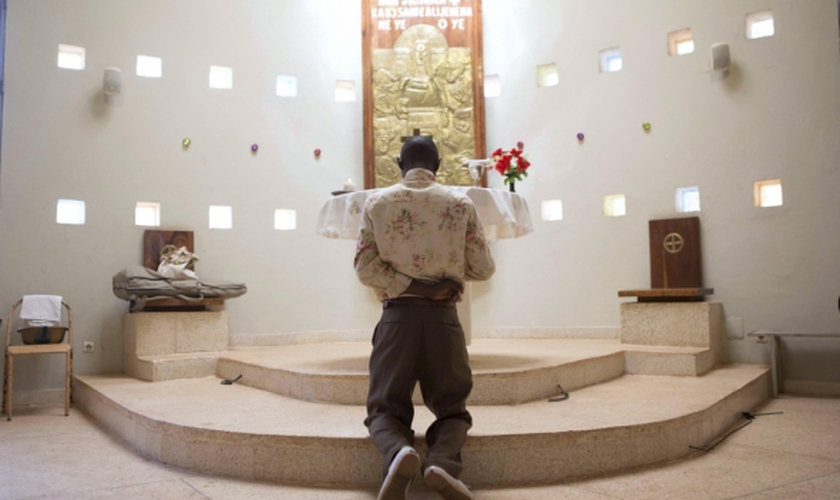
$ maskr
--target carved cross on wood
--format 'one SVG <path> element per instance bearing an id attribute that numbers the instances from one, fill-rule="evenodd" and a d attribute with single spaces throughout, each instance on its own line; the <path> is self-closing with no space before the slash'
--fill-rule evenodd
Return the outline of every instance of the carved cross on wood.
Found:
<path id="1" fill-rule="evenodd" d="M 407 141 L 412 137 L 419 136 L 428 136 L 429 138 L 433 138 L 433 134 L 423 134 L 421 133 L 421 129 L 416 128 L 412 130 L 414 131 L 412 136 L 405 136 L 401 137 L 401 142 L 405 143 Z"/>

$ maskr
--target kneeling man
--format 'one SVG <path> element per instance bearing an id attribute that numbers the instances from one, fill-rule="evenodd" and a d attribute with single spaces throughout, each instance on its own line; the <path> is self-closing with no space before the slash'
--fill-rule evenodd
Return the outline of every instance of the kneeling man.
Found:
<path id="1" fill-rule="evenodd" d="M 426 406 L 434 413 L 436 420 L 425 433 L 429 451 L 422 466 L 425 483 L 447 500 L 466 500 L 474 497 L 458 478 L 463 468 L 460 453 L 473 420 L 464 404 L 473 386 L 464 337 L 455 305 L 460 300 L 465 280 L 485 280 L 491 277 L 495 268 L 475 207 L 469 198 L 437 183 L 435 175 L 440 164 L 438 149 L 430 138 L 416 135 L 405 143 L 398 161 L 403 177 L 402 182 L 371 195 L 364 207 L 354 265 L 360 281 L 375 290 L 383 305 L 383 314 L 373 334 L 373 348 L 370 360 L 370 385 L 365 423 L 375 444 L 384 456 L 384 481 L 379 494 L 379 500 L 405 499 L 412 479 L 421 466 L 420 458 L 414 447 L 412 394 L 417 381 Z"/>

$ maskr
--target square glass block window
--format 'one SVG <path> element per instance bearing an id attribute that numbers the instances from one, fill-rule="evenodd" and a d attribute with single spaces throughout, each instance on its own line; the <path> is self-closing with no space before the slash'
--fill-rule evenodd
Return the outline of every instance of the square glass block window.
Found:
<path id="1" fill-rule="evenodd" d="M 500 96 L 502 91 L 500 79 L 498 75 L 486 75 L 484 82 L 484 93 L 486 98 L 492 97 L 496 97 Z"/>
<path id="2" fill-rule="evenodd" d="M 274 228 L 277 230 L 296 230 L 296 211 L 287 209 L 275 209 Z"/>
<path id="3" fill-rule="evenodd" d="M 156 227 L 160 226 L 160 204 L 156 202 L 137 202 L 135 209 L 135 226 L 143 226 Z"/>
<path id="4" fill-rule="evenodd" d="M 690 212 L 696 212 L 700 211 L 700 201 L 699 188 L 695 186 L 693 187 L 676 188 L 676 211 L 681 213 Z"/>
<path id="5" fill-rule="evenodd" d="M 56 221 L 58 224 L 81 225 L 85 225 L 86 215 L 86 206 L 84 201 L 79 200 L 59 199 L 57 203 Z"/>
<path id="6" fill-rule="evenodd" d="M 284 97 L 297 97 L 297 77 L 286 75 L 278 75 L 277 77 L 275 91 L 277 96 Z"/>
<path id="7" fill-rule="evenodd" d="M 613 195 L 608 195 L 604 197 L 604 215 L 608 217 L 620 217 L 626 215 L 626 204 L 625 195 L 621 194 L 617 194 Z"/>
<path id="8" fill-rule="evenodd" d="M 541 206 L 541 217 L 543 221 L 557 221 L 563 219 L 563 208 L 562 201 L 558 199 L 553 200 L 543 200 Z"/>
<path id="9" fill-rule="evenodd" d="M 228 67 L 214 66 L 210 66 L 209 79 L 209 84 L 210 88 L 219 89 L 232 89 L 232 68 Z"/>
<path id="10" fill-rule="evenodd" d="M 617 72 L 621 70 L 623 66 L 621 54 L 619 46 L 600 51 L 599 54 L 600 70 L 602 73 L 607 72 Z"/>
<path id="11" fill-rule="evenodd" d="M 755 39 L 773 36 L 775 32 L 773 14 L 771 9 L 762 11 L 751 13 L 746 16 L 746 35 L 748 39 Z"/>
<path id="12" fill-rule="evenodd" d="M 778 207 L 783 205 L 782 188 L 780 179 L 772 179 L 770 180 L 759 181 L 754 184 L 754 205 L 757 207 L 767 208 L 768 207 Z"/>
<path id="13" fill-rule="evenodd" d="M 162 78 L 162 59 L 157 57 L 149 56 L 139 55 L 137 56 L 136 71 L 137 75 L 142 77 L 157 78 Z"/>
<path id="14" fill-rule="evenodd" d="M 549 87 L 559 85 L 559 74 L 555 63 L 548 64 L 537 66 L 538 87 Z"/>
<path id="15" fill-rule="evenodd" d="M 58 67 L 66 69 L 81 70 L 85 69 L 85 50 L 83 47 L 60 44 L 58 47 Z"/>
<path id="16" fill-rule="evenodd" d="M 672 56 L 689 54 L 695 52 L 695 45 L 693 39 L 693 34 L 691 28 L 675 31 L 668 34 L 668 53 Z"/>
<path id="17" fill-rule="evenodd" d="M 232 229 L 232 207 L 228 206 L 209 206 L 209 229 Z"/>
<path id="18" fill-rule="evenodd" d="M 352 102 L 356 101 L 355 81 L 351 80 L 337 80 L 335 88 L 335 100 L 338 102 Z"/>

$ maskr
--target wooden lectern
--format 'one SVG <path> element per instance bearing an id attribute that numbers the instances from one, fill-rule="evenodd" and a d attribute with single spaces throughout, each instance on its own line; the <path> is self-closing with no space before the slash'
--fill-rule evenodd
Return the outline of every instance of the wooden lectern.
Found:
<path id="1" fill-rule="evenodd" d="M 700 221 L 698 217 L 657 220 L 649 221 L 650 260 L 651 272 L 651 290 L 627 290 L 619 291 L 619 297 L 637 297 L 640 302 L 703 301 L 705 295 L 713 295 L 713 289 L 703 287 L 700 247 Z"/>
<path id="2" fill-rule="evenodd" d="M 698 217 L 658 220 L 649 221 L 650 258 L 651 272 L 651 288 L 702 288 L 702 270 L 700 254 L 700 221 Z"/>

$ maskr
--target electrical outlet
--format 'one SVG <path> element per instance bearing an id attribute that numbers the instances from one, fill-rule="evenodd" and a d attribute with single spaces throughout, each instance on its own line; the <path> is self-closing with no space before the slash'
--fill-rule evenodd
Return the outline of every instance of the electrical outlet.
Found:
<path id="1" fill-rule="evenodd" d="M 93 353 L 95 350 L 95 345 L 93 341 L 85 341 L 83 344 L 83 352 L 86 353 Z"/>

